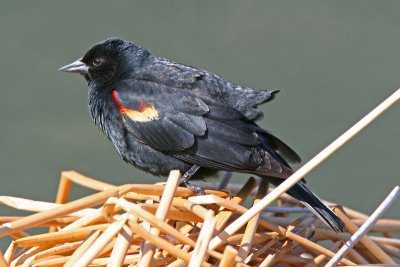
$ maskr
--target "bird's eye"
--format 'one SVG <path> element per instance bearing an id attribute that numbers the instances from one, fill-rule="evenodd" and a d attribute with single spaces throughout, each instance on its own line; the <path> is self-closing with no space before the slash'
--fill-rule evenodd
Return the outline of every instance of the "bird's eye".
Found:
<path id="1" fill-rule="evenodd" d="M 101 58 L 94 58 L 93 61 L 93 66 L 98 67 L 102 65 L 103 61 L 103 59 Z"/>

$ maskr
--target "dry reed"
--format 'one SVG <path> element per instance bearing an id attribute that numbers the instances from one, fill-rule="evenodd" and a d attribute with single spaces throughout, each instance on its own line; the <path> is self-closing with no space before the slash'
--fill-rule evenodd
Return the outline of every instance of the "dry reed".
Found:
<path id="1" fill-rule="evenodd" d="M 180 266 L 184 265 L 195 266 L 324 266 L 366 219 L 346 212 L 350 208 L 338 207 L 334 210 L 345 222 L 347 231 L 343 233 L 336 233 L 330 230 L 292 198 L 284 194 L 278 199 L 276 207 L 255 217 L 216 248 L 210 247 L 210 240 L 222 233 L 227 226 L 233 224 L 241 214 L 246 213 L 249 209 L 242 204 L 253 198 L 252 205 L 256 205 L 268 189 L 268 183 L 262 180 L 255 195 L 251 191 L 259 182 L 251 177 L 234 196 L 230 192 L 206 190 L 206 196 L 196 196 L 185 189 L 177 186 L 180 174 L 172 171 L 166 185 L 154 185 L 154 189 L 149 190 L 149 185 L 130 185 L 116 186 L 104 183 L 75 172 L 69 171 L 62 174 L 56 203 L 46 203 L 39 208 L 32 204 L 30 210 L 36 213 L 25 217 L 1 217 L 0 237 L 11 236 L 13 240 L 5 252 L 0 254 L 0 266 Z M 345 266 L 367 266 L 371 264 L 382 266 L 396 266 L 395 261 L 399 259 L 400 240 L 393 235 L 400 232 L 400 220 L 392 219 L 380 219 L 370 230 L 348 253 L 338 264 Z M 103 191 L 84 198 L 68 202 L 71 184 L 79 178 L 79 185 Z M 27 210 L 31 200 L 24 199 L 20 201 L 3 201 L 3 204 L 18 209 Z M 15 234 L 35 228 L 47 228 L 51 228 L 48 233 L 19 237 Z M 219 186 L 209 182 L 208 187 Z M 165 187 L 165 191 L 160 190 L 159 186 Z"/>

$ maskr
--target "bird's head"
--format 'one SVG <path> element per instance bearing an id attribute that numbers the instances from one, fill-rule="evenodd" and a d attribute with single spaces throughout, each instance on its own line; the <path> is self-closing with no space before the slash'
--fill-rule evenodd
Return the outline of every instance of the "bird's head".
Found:
<path id="1" fill-rule="evenodd" d="M 135 69 L 140 68 L 146 58 L 149 54 L 146 50 L 131 42 L 125 41 L 120 39 L 112 38 L 100 42 L 91 47 L 84 55 L 83 57 L 59 69 L 60 71 L 83 74 L 89 84 L 93 84 L 98 88 L 104 87 L 124 78 L 128 78 Z"/>

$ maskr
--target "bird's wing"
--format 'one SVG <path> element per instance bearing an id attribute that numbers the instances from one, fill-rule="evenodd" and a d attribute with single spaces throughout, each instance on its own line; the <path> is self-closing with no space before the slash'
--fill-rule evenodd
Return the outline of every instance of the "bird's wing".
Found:
<path id="1" fill-rule="evenodd" d="M 122 81 L 115 85 L 115 90 L 113 94 L 114 100 L 119 109 L 128 131 L 129 135 L 137 140 L 150 146 L 155 149 L 166 152 L 173 156 L 188 162 L 206 167 L 221 169 L 242 170 L 257 168 L 262 160 L 257 149 L 259 139 L 256 132 L 257 126 L 243 117 L 241 113 L 229 105 L 207 98 L 196 97 L 192 92 L 145 81 L 132 79 Z"/>
<path id="2" fill-rule="evenodd" d="M 291 148 L 288 145 L 268 131 L 265 130 L 263 133 L 263 138 L 265 138 L 267 143 L 280 155 L 284 158 L 290 162 L 295 163 L 300 163 L 301 159 L 299 155 Z"/>
<path id="3" fill-rule="evenodd" d="M 199 98 L 189 91 L 181 90 L 152 82 L 130 79 L 117 83 L 113 92 L 113 97 L 127 127 L 129 135 L 155 149 L 167 152 L 187 152 L 196 156 L 197 152 L 204 150 L 204 153 L 213 154 L 216 162 L 220 161 L 229 160 L 230 155 L 249 151 L 248 146 L 257 146 L 258 139 L 252 124 L 246 124 L 243 120 L 243 115 L 235 109 L 223 103 L 206 98 Z M 240 161 L 244 160 L 245 155 L 240 155 Z M 244 163 L 236 163 L 239 165 Z"/>
<path id="4" fill-rule="evenodd" d="M 128 129 L 128 133 L 135 139 L 148 145 L 155 149 L 163 151 L 180 151 L 193 146 L 196 136 L 204 135 L 206 131 L 206 125 L 202 115 L 210 111 L 207 106 L 203 101 L 192 96 L 188 93 L 175 91 L 171 88 L 157 84 L 138 80 L 131 79 L 129 80 L 124 80 L 116 84 L 113 93 L 114 100 Z"/>

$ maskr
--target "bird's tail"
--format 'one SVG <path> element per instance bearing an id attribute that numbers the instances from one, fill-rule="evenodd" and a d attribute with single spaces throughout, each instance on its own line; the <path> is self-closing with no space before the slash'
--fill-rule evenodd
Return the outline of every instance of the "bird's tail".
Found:
<path id="1" fill-rule="evenodd" d="M 288 190 L 288 194 L 301 201 L 308 209 L 328 226 L 335 232 L 342 232 L 344 228 L 344 224 L 341 219 L 337 217 L 335 213 L 328 207 L 302 182 L 299 182 L 292 187 L 292 188 Z M 277 186 L 278 179 L 272 179 L 271 182 Z"/>
<path id="2" fill-rule="evenodd" d="M 344 224 L 329 207 L 328 207 L 308 188 L 306 186 L 303 182 L 299 182 L 291 188 L 288 193 L 299 200 L 312 212 L 335 232 L 343 232 Z"/>

